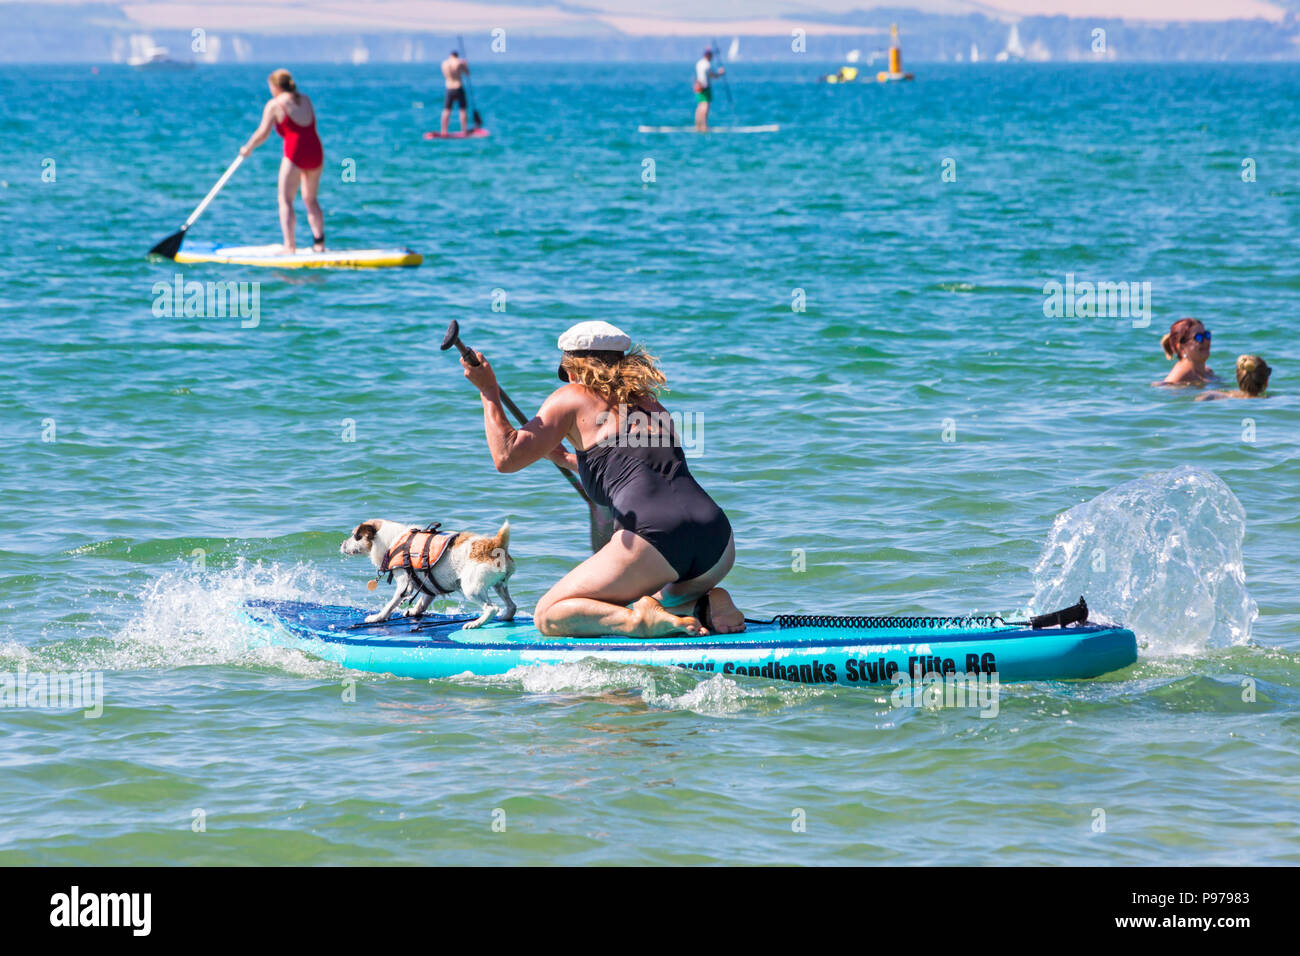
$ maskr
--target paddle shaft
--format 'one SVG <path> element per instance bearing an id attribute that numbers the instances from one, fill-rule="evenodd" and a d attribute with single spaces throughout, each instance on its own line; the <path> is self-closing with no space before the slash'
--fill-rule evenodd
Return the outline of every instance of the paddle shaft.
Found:
<path id="1" fill-rule="evenodd" d="M 198 218 L 216 196 L 243 161 L 244 157 L 241 153 L 226 170 L 179 230 L 165 238 L 150 250 L 150 255 L 158 255 L 174 259 L 182 244 L 187 230 Z"/>
<path id="2" fill-rule="evenodd" d="M 614 516 L 611 508 L 599 506 L 589 497 L 579 481 L 570 471 L 556 464 L 557 468 L 587 504 L 589 513 L 589 534 L 592 553 L 598 552 L 611 540 L 615 530 Z M 455 345 L 467 364 L 476 366 L 480 364 L 475 354 L 459 339 L 459 326 L 457 320 L 451 320 L 440 347 L 443 352 Z M 526 425 L 527 418 L 498 385 L 498 394 L 504 406 L 514 415 L 520 426 Z"/>
<path id="3" fill-rule="evenodd" d="M 727 75 L 723 72 L 721 78 L 723 82 L 723 87 L 727 97 L 729 107 L 734 107 L 734 103 L 730 90 Z M 721 52 L 715 37 L 713 40 L 713 46 L 715 51 L 720 59 Z M 733 117 L 732 122 L 735 121 Z"/>
<path id="4" fill-rule="evenodd" d="M 502 403 L 515 418 L 521 427 L 529 421 L 522 411 L 510 398 L 505 391 L 498 386 L 498 393 Z M 590 506 L 595 507 L 577 478 L 568 470 L 556 464 L 555 466 Z M 478 367 L 479 363 L 473 351 L 466 346 L 457 335 L 453 339 L 453 343 L 467 363 Z"/>
<path id="5" fill-rule="evenodd" d="M 464 81 L 471 114 L 476 129 L 481 127 L 482 124 L 481 117 L 474 104 L 474 100 L 471 83 L 467 72 L 464 76 Z M 467 62 L 467 54 L 464 43 L 463 36 L 458 36 L 459 48 L 461 56 Z"/>
<path id="6" fill-rule="evenodd" d="M 182 231 L 187 230 L 197 219 L 213 200 L 243 161 L 244 157 L 241 153 L 234 160 L 182 226 Z"/>

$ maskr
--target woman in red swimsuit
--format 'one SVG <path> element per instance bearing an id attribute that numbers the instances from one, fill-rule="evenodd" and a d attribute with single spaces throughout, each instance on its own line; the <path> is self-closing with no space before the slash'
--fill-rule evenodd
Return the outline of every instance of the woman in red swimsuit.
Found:
<path id="1" fill-rule="evenodd" d="M 272 128 L 284 138 L 284 153 L 279 172 L 279 210 L 285 252 L 296 252 L 294 197 L 300 185 L 316 252 L 324 251 L 323 214 L 317 198 L 319 184 L 323 168 L 323 148 L 316 130 L 316 118 L 310 98 L 299 92 L 288 70 L 280 69 L 270 74 L 268 81 L 272 97 L 265 106 L 259 127 L 239 152 L 245 157 L 269 138 Z"/>

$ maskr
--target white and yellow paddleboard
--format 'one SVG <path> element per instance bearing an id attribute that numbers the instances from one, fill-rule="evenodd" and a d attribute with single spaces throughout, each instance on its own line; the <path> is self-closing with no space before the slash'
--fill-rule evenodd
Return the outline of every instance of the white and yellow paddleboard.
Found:
<path id="1" fill-rule="evenodd" d="M 423 261 L 422 254 L 403 248 L 312 251 L 308 248 L 299 250 L 291 254 L 283 252 L 279 245 L 245 246 L 223 246 L 213 243 L 198 243 L 191 245 L 187 244 L 176 254 L 175 261 L 179 263 L 219 263 L 284 269 L 317 268 L 360 269 L 419 266 Z"/>

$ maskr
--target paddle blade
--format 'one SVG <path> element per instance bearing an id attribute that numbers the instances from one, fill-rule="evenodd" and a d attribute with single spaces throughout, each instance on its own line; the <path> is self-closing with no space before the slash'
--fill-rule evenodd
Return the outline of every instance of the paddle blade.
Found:
<path id="1" fill-rule="evenodd" d="M 170 259 L 174 259 L 182 244 L 185 230 L 183 229 L 174 233 L 163 240 L 153 247 L 149 252 L 150 255 L 156 255 L 165 257 Z"/>
<path id="2" fill-rule="evenodd" d="M 483 123 L 480 113 L 475 109 L 472 113 L 473 124 L 475 129 L 478 129 L 482 127 Z"/>

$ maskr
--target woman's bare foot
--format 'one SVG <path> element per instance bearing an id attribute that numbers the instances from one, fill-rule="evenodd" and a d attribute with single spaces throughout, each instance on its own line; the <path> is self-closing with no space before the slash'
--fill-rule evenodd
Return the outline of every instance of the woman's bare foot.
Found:
<path id="1" fill-rule="evenodd" d="M 743 614 L 734 603 L 729 593 L 721 587 L 715 587 L 707 593 L 713 634 L 737 633 L 745 630 L 745 620 Z"/>
<path id="2" fill-rule="evenodd" d="M 700 624 L 694 617 L 673 615 L 652 597 L 646 596 L 637 600 L 630 608 L 634 623 L 632 636 L 645 637 L 655 637 L 673 633 L 684 632 L 691 635 L 698 635 L 704 632 Z"/>

